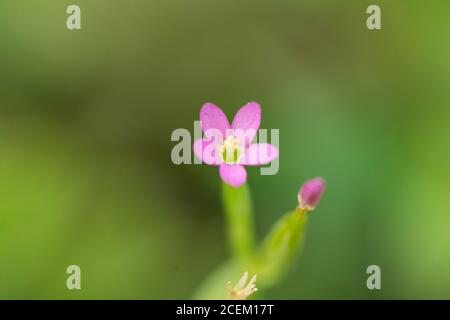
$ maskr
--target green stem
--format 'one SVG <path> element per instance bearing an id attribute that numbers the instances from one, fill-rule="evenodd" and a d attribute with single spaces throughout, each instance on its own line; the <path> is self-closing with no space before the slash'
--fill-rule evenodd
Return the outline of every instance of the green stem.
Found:
<path id="1" fill-rule="evenodd" d="M 265 285 L 269 285 L 277 281 L 292 263 L 295 256 L 297 256 L 300 248 L 303 243 L 303 240 L 307 223 L 307 211 L 298 207 L 294 210 L 284 215 L 275 225 L 262 244 L 259 253 L 259 270 L 261 277 Z"/>
<path id="2" fill-rule="evenodd" d="M 249 189 L 246 183 L 237 189 L 225 183 L 222 183 L 222 199 L 224 207 L 227 224 L 228 237 L 232 254 L 236 258 L 240 260 L 248 260 L 253 253 L 255 241 L 254 236 L 252 208 Z"/>

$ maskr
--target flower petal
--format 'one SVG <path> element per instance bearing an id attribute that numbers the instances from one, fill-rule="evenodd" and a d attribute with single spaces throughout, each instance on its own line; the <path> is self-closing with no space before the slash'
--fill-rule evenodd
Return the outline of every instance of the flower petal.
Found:
<path id="1" fill-rule="evenodd" d="M 211 136 L 207 131 L 212 129 L 219 130 L 222 135 L 222 139 L 225 140 L 226 136 L 226 130 L 230 128 L 229 122 L 224 112 L 220 108 L 213 104 L 208 102 L 203 105 L 200 111 L 200 116 L 201 126 L 203 131 L 207 137 Z"/>
<path id="2" fill-rule="evenodd" d="M 234 165 L 222 164 L 219 169 L 220 175 L 223 181 L 228 184 L 234 187 L 238 187 L 245 183 L 247 178 L 247 174 L 246 170 L 243 166 L 239 165 Z"/>
<path id="3" fill-rule="evenodd" d="M 245 152 L 243 156 L 239 162 L 240 164 L 249 165 L 260 165 L 269 163 L 273 160 L 278 157 L 279 153 L 278 148 L 271 144 L 263 143 L 258 144 L 253 144 L 248 147 Z"/>
<path id="4" fill-rule="evenodd" d="M 244 106 L 240 108 L 234 117 L 231 126 L 232 130 L 242 130 L 247 132 L 248 139 L 245 139 L 245 145 L 248 146 L 251 142 L 256 134 L 259 128 L 261 119 L 261 110 L 260 105 L 256 102 L 250 102 Z"/>
<path id="5" fill-rule="evenodd" d="M 211 140 L 207 139 L 199 139 L 194 142 L 193 149 L 194 153 L 197 158 L 201 160 L 205 163 L 209 165 L 219 165 L 223 163 L 217 155 L 214 143 Z"/>

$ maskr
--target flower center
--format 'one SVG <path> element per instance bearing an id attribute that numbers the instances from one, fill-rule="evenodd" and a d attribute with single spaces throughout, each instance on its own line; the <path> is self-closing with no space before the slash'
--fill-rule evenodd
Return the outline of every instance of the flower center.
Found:
<path id="1" fill-rule="evenodd" d="M 237 138 L 233 136 L 228 136 L 224 142 L 220 149 L 220 155 L 221 155 L 224 162 L 229 163 L 236 163 L 239 161 L 241 154 L 241 149 L 239 145 L 239 142 Z"/>

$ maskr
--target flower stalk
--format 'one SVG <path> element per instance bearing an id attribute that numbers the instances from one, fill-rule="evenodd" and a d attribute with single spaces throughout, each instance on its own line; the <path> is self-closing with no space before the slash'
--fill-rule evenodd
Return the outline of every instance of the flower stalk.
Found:
<path id="1" fill-rule="evenodd" d="M 229 245 L 231 250 L 232 256 L 240 260 L 248 260 L 254 252 L 255 241 L 254 236 L 253 218 L 252 207 L 249 189 L 247 183 L 237 188 L 231 186 L 225 183 L 222 183 L 222 198 L 227 224 L 227 229 Z"/>

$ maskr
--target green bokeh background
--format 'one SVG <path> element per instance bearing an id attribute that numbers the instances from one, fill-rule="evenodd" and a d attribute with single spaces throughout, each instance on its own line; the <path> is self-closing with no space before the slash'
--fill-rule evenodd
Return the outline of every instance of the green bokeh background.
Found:
<path id="1" fill-rule="evenodd" d="M 192 129 L 200 108 L 206 100 L 220 105 L 230 118 L 241 105 L 256 99 L 262 106 L 262 127 L 280 129 L 280 170 L 276 176 L 259 176 L 259 168 L 249 168 L 249 181 L 254 201 L 258 237 L 262 237 L 278 217 L 295 206 L 298 187 L 307 179 L 321 175 L 327 180 L 327 190 L 317 211 L 312 213 L 304 252 L 285 280 L 263 294 L 265 298 L 285 299 L 324 298 L 450 298 L 450 28 L 449 1 L 316 1 L 94 0 L 2 0 L 0 4 L 0 298 L 110 298 L 143 299 L 190 298 L 207 273 L 228 258 L 217 168 L 200 165 L 174 165 L 170 160 L 172 130 L 180 128 Z M 370 31 L 365 27 L 367 5 L 380 4 L 382 11 L 382 30 Z M 71 263 L 82 267 L 82 291 L 66 290 L 66 269 Z M 382 269 L 382 290 L 369 291 L 366 287 L 366 268 L 373 263 Z M 78 4 L 82 11 L 82 30 L 66 30 L 67 5 Z"/>

